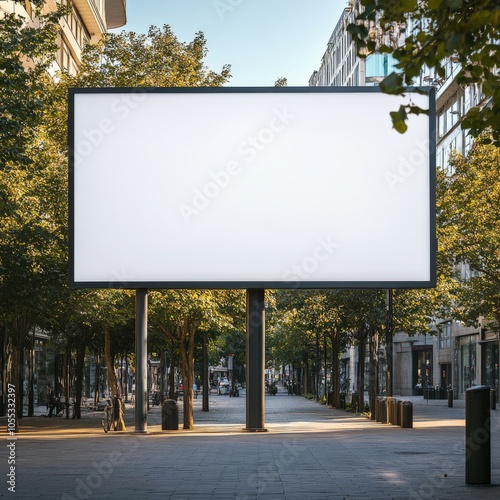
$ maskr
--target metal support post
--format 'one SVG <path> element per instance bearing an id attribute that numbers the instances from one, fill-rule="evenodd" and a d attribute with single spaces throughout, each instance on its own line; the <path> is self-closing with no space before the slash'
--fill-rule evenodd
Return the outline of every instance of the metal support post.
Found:
<path id="1" fill-rule="evenodd" d="M 265 320 L 264 297 L 264 289 L 247 289 L 246 302 L 246 325 L 247 329 L 246 348 L 246 431 L 253 432 L 265 432 L 265 396 L 264 387 L 265 353 Z"/>
<path id="2" fill-rule="evenodd" d="M 147 289 L 136 289 L 136 320 L 135 331 L 136 365 L 136 374 L 135 429 L 135 433 L 147 433 L 147 405 L 148 401 L 147 392 L 147 349 L 148 303 L 148 293 Z"/>

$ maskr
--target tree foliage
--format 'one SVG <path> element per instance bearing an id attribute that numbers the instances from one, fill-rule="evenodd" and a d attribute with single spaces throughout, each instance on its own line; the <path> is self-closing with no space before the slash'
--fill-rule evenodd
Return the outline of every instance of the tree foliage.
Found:
<path id="1" fill-rule="evenodd" d="M 64 11 L 59 9 L 50 14 L 41 15 L 42 1 L 35 1 L 35 15 L 40 16 L 37 26 L 16 14 L 5 14 L 0 19 L 0 272 L 0 318 L 5 326 L 10 343 L 8 380 L 17 386 L 22 376 L 20 362 L 28 333 L 36 326 L 52 324 L 51 309 L 57 309 L 61 302 L 61 284 L 66 275 L 65 260 L 65 237 L 63 217 L 65 202 L 64 187 L 59 168 L 60 155 L 44 134 L 43 125 L 46 112 L 52 101 L 49 90 L 51 83 L 48 71 L 55 58 L 55 43 L 59 29 L 58 22 Z M 22 398 L 17 398 L 17 415 L 22 417 Z"/>
<path id="2" fill-rule="evenodd" d="M 450 265 L 464 265 L 473 272 L 466 276 L 458 276 L 459 284 L 454 290 L 455 300 L 453 311 L 456 318 L 470 325 L 476 324 L 479 316 L 500 321 L 500 149 L 479 139 L 467 156 L 453 155 L 449 163 L 454 175 L 448 177 L 441 171 L 438 178 L 438 220 L 439 240 L 444 255 Z"/>
<path id="3" fill-rule="evenodd" d="M 230 76 L 230 65 L 225 65 L 220 73 L 208 69 L 203 61 L 208 51 L 205 38 L 202 32 L 197 33 L 192 41 L 188 43 L 180 42 L 167 24 L 160 28 L 151 26 L 147 34 L 138 34 L 134 32 L 106 33 L 98 43 L 86 46 L 82 56 L 82 64 L 73 83 L 87 87 L 195 87 L 203 86 L 216 87 L 228 82 Z"/>
<path id="4" fill-rule="evenodd" d="M 496 145 L 500 143 L 500 77 L 497 68 L 500 52 L 498 42 L 500 38 L 500 3 L 487 0 L 360 0 L 361 8 L 355 22 L 347 27 L 363 58 L 374 52 L 391 53 L 396 60 L 398 71 L 390 74 L 380 84 L 382 91 L 391 94 L 403 94 L 406 86 L 412 86 L 423 70 L 430 68 L 434 70 L 438 78 L 446 78 L 446 64 L 452 59 L 457 65 L 457 82 L 461 85 L 480 84 L 486 98 L 491 98 L 490 105 L 474 107 L 469 110 L 462 125 L 476 136 L 489 127 L 492 132 L 492 138 Z M 393 113 L 394 128 L 404 131 L 407 114 L 423 112 L 410 104 Z"/>
<path id="5" fill-rule="evenodd" d="M 57 48 L 56 41 L 59 28 L 58 22 L 65 11 L 61 8 L 49 14 L 42 14 L 40 9 L 43 2 L 38 1 L 35 13 L 39 21 L 36 25 L 15 14 L 5 13 L 0 19 L 0 169 L 4 170 L 20 166 L 26 166 L 33 163 L 31 146 L 36 139 L 39 126 L 42 122 L 45 110 L 51 98 L 46 86 L 50 83 L 49 69 L 54 61 Z"/>

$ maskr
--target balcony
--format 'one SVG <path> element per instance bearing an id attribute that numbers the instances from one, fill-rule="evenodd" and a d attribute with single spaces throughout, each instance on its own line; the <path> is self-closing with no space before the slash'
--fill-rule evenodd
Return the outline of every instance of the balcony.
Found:
<path id="1" fill-rule="evenodd" d="M 73 0 L 73 6 L 78 12 L 86 28 L 90 34 L 92 42 L 96 42 L 101 38 L 102 34 L 106 32 L 106 27 L 104 23 L 103 13 L 103 9 L 98 7 L 98 5 L 102 5 L 103 2 L 92 0 Z"/>
<path id="2" fill-rule="evenodd" d="M 105 13 L 107 28 L 112 29 L 120 27 L 126 25 L 126 0 L 107 0 L 105 4 Z"/>

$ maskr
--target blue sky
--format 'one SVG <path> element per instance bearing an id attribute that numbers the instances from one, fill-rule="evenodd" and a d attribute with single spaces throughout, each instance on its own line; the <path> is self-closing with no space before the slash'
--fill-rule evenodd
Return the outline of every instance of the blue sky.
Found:
<path id="1" fill-rule="evenodd" d="M 202 31 L 205 35 L 209 52 L 205 62 L 210 69 L 219 72 L 224 64 L 231 64 L 233 77 L 229 84 L 233 86 L 272 86 L 278 77 L 287 77 L 289 86 L 306 86 L 313 71 L 318 69 L 329 38 L 343 10 L 348 5 L 346 0 L 249 0 L 127 0 L 127 25 L 122 29 L 144 33 L 152 25 L 161 26 L 168 23 L 180 41 L 192 41 L 195 32 Z"/>

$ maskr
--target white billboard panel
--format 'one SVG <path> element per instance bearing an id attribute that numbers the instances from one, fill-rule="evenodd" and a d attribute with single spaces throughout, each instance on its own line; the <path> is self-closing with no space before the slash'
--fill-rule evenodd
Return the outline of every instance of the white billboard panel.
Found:
<path id="1" fill-rule="evenodd" d="M 433 286 L 435 278 L 434 193 L 434 92 L 428 89 L 422 94 L 410 91 L 413 103 L 431 111 L 431 115 L 411 116 L 407 133 L 402 135 L 393 130 L 389 114 L 410 99 L 384 95 L 374 88 L 129 89 L 70 89 L 70 285 L 77 287 L 178 288 L 270 288 L 401 287 Z"/>

